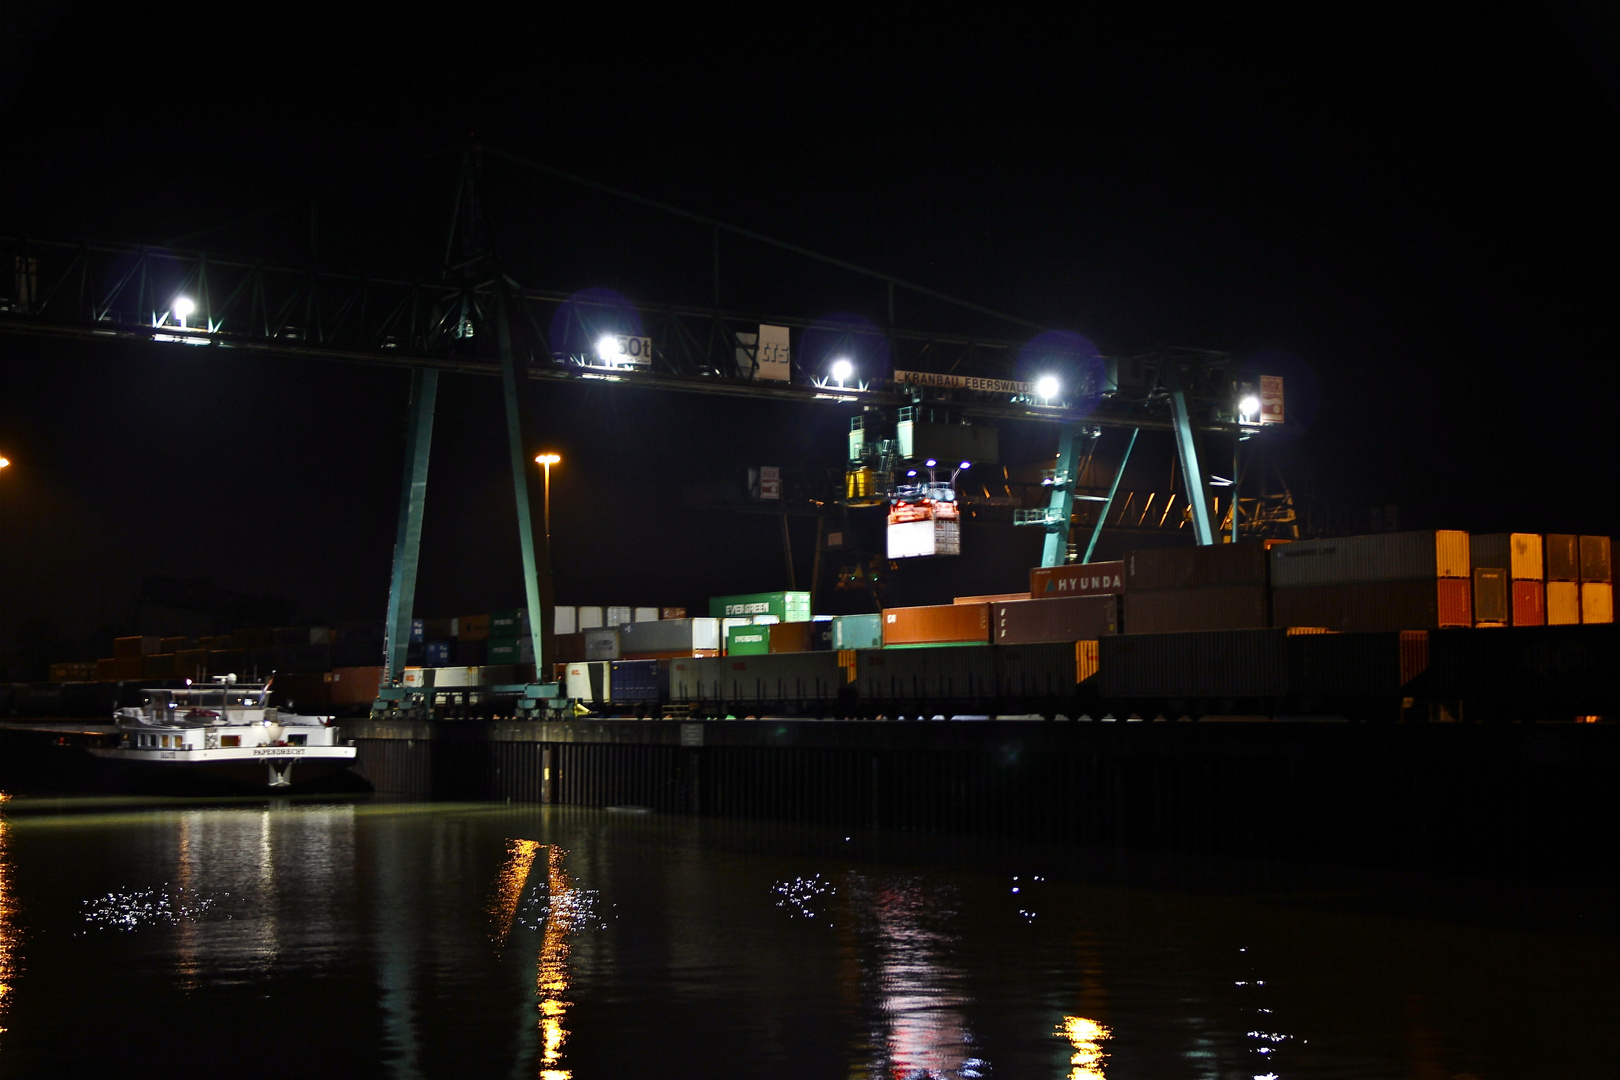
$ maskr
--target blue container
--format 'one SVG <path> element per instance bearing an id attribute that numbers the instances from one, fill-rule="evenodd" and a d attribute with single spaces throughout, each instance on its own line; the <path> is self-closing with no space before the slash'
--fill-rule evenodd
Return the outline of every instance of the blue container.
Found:
<path id="1" fill-rule="evenodd" d="M 431 641 L 424 643 L 424 666 L 433 667 L 442 667 L 451 665 L 452 643 L 448 641 Z"/>
<path id="2" fill-rule="evenodd" d="M 881 648 L 882 644 L 882 614 L 869 614 L 840 616 L 833 619 L 831 648 L 837 650 Z"/>
<path id="3" fill-rule="evenodd" d="M 409 643 L 414 644 L 419 644 L 423 642 L 424 638 L 424 620 L 420 618 L 413 618 L 411 622 L 411 629 Z"/>
<path id="4" fill-rule="evenodd" d="M 656 660 L 616 660 L 611 662 L 610 687 L 610 700 L 616 703 L 631 702 L 656 702 L 659 698 L 659 672 L 660 662 Z"/>

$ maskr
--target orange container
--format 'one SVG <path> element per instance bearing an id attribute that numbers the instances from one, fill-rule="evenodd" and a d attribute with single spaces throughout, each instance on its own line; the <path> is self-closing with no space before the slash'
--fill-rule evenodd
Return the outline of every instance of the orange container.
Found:
<path id="1" fill-rule="evenodd" d="M 978 603 L 885 609 L 882 614 L 883 646 L 972 643 L 990 643 L 990 604 Z"/>
<path id="2" fill-rule="evenodd" d="M 1583 582 L 1581 586 L 1580 606 L 1582 624 L 1605 624 L 1614 622 L 1613 607 L 1613 584 L 1606 582 Z"/>
<path id="3" fill-rule="evenodd" d="M 487 640 L 489 636 L 490 624 L 489 614 L 460 616 L 456 620 L 456 639 L 462 641 L 480 641 Z"/>
<path id="4" fill-rule="evenodd" d="M 1516 626 L 1541 626 L 1546 624 L 1545 586 L 1541 580 L 1516 580 L 1511 582 L 1511 625 Z"/>
<path id="5" fill-rule="evenodd" d="M 1546 625 L 1574 625 L 1580 623 L 1580 587 L 1577 582 L 1569 580 L 1549 580 L 1546 584 Z"/>
<path id="6" fill-rule="evenodd" d="M 953 604 L 1000 603 L 1027 600 L 1031 598 L 1029 592 L 1019 593 L 987 594 L 957 597 L 953 599 Z"/>
<path id="7" fill-rule="evenodd" d="M 324 676 L 328 685 L 327 702 L 333 705 L 367 705 L 375 700 L 383 671 L 381 666 L 335 668 Z"/>

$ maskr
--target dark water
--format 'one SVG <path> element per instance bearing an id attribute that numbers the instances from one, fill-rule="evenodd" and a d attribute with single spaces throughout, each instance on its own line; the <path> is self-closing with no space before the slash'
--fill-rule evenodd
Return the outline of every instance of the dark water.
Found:
<path id="1" fill-rule="evenodd" d="M 826 832 L 607 811 L 369 800 L 344 803 L 138 804 L 17 798 L 5 805 L 0 872 L 0 1076 L 442 1077 L 999 1077 L 1003 1078 L 1620 1077 L 1620 961 L 1613 894 L 1184 859 L 1132 857 L 974 841 Z"/>

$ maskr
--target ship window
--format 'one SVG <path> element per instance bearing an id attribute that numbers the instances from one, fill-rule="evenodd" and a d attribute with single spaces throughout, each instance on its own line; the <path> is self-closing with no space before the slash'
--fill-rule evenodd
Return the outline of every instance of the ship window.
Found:
<path id="1" fill-rule="evenodd" d="M 225 735 L 220 737 L 220 745 L 223 747 L 240 747 L 240 735 Z"/>
<path id="2" fill-rule="evenodd" d="M 307 734 L 303 733 L 289 734 L 288 741 L 291 746 L 303 746 L 307 745 Z"/>

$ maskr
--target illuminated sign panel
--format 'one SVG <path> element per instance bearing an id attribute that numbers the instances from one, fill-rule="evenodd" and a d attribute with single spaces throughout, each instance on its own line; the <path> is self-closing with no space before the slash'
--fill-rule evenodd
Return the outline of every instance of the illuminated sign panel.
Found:
<path id="1" fill-rule="evenodd" d="M 1279 424 L 1284 422 L 1284 379 L 1279 376 L 1260 376 L 1260 395 L 1261 406 L 1259 422 L 1263 424 Z"/>
<path id="2" fill-rule="evenodd" d="M 962 389 L 1001 394 L 1030 395 L 1034 393 L 1032 384 L 1023 381 L 996 379 L 896 370 L 893 379 L 895 384 L 950 389 Z"/>

